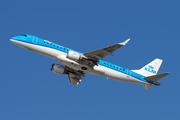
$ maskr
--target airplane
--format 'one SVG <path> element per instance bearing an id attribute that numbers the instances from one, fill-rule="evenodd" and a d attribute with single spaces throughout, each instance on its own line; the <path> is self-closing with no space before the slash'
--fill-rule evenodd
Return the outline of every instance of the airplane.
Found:
<path id="1" fill-rule="evenodd" d="M 113 56 L 113 52 L 118 49 L 127 44 L 130 39 L 127 39 L 126 41 L 96 50 L 90 52 L 82 53 L 47 40 L 37 37 L 33 35 L 25 34 L 21 34 L 23 35 L 16 36 L 11 38 L 10 41 L 19 46 L 24 48 L 52 58 L 64 65 L 56 64 L 52 64 L 51 67 L 51 71 L 60 75 L 67 74 L 70 83 L 76 85 L 77 85 L 82 82 L 81 81 L 82 77 L 85 77 L 85 74 L 101 75 L 102 76 L 116 80 L 121 81 L 133 83 L 142 84 L 146 90 L 149 90 L 151 86 L 160 86 L 160 83 L 156 81 L 162 78 L 170 74 L 167 72 L 159 74 L 157 74 L 163 60 L 157 58 L 151 62 L 140 69 L 138 70 L 130 70 L 120 66 L 111 63 L 104 60 L 105 56 L 109 55 Z"/>

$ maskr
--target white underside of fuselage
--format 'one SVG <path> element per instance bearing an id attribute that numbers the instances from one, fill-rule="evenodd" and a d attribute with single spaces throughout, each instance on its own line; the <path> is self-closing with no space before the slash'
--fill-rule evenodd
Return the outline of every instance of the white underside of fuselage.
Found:
<path id="1" fill-rule="evenodd" d="M 44 46 L 34 44 L 23 42 L 16 40 L 11 39 L 12 42 L 17 45 L 32 51 L 39 53 L 48 57 L 54 58 L 54 59 L 63 64 L 73 69 L 78 71 L 79 70 L 84 72 L 85 73 L 90 74 L 99 75 L 116 80 L 127 82 L 143 84 L 148 84 L 147 82 L 140 80 L 129 75 L 123 73 L 106 67 L 101 65 L 96 66 L 96 65 L 92 68 L 89 67 L 85 65 L 79 63 L 75 61 L 71 60 L 67 58 L 66 57 L 66 53 L 62 51 L 51 48 Z M 81 67 L 85 67 L 88 69 L 86 70 L 82 70 Z"/>

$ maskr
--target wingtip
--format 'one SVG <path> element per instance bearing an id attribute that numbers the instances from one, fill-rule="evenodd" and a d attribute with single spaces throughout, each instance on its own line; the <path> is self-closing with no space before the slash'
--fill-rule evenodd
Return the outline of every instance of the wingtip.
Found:
<path id="1" fill-rule="evenodd" d="M 118 44 L 125 45 L 129 42 L 130 38 L 125 41 L 121 43 Z"/>
<path id="2" fill-rule="evenodd" d="M 130 38 L 125 41 L 124 42 L 125 44 L 129 42 Z"/>
<path id="3" fill-rule="evenodd" d="M 171 74 L 169 72 L 165 72 L 166 76 L 167 75 Z"/>

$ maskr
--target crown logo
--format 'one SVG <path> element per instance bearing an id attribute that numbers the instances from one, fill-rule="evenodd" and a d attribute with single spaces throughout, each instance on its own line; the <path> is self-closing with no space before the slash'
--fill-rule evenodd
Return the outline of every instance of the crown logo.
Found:
<path id="1" fill-rule="evenodd" d="M 155 68 L 151 65 L 147 66 L 151 69 L 153 69 Z"/>

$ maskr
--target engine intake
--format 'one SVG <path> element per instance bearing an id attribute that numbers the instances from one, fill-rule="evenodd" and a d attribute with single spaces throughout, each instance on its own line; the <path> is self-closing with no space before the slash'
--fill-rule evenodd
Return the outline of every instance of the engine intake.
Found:
<path id="1" fill-rule="evenodd" d="M 76 61 L 82 60 L 82 55 L 81 54 L 74 51 L 68 51 L 66 57 L 69 59 Z"/>
<path id="2" fill-rule="evenodd" d="M 64 66 L 57 64 L 52 64 L 51 69 L 51 71 L 55 73 L 59 74 L 63 75 L 61 74 L 66 74 L 66 71 Z"/>

